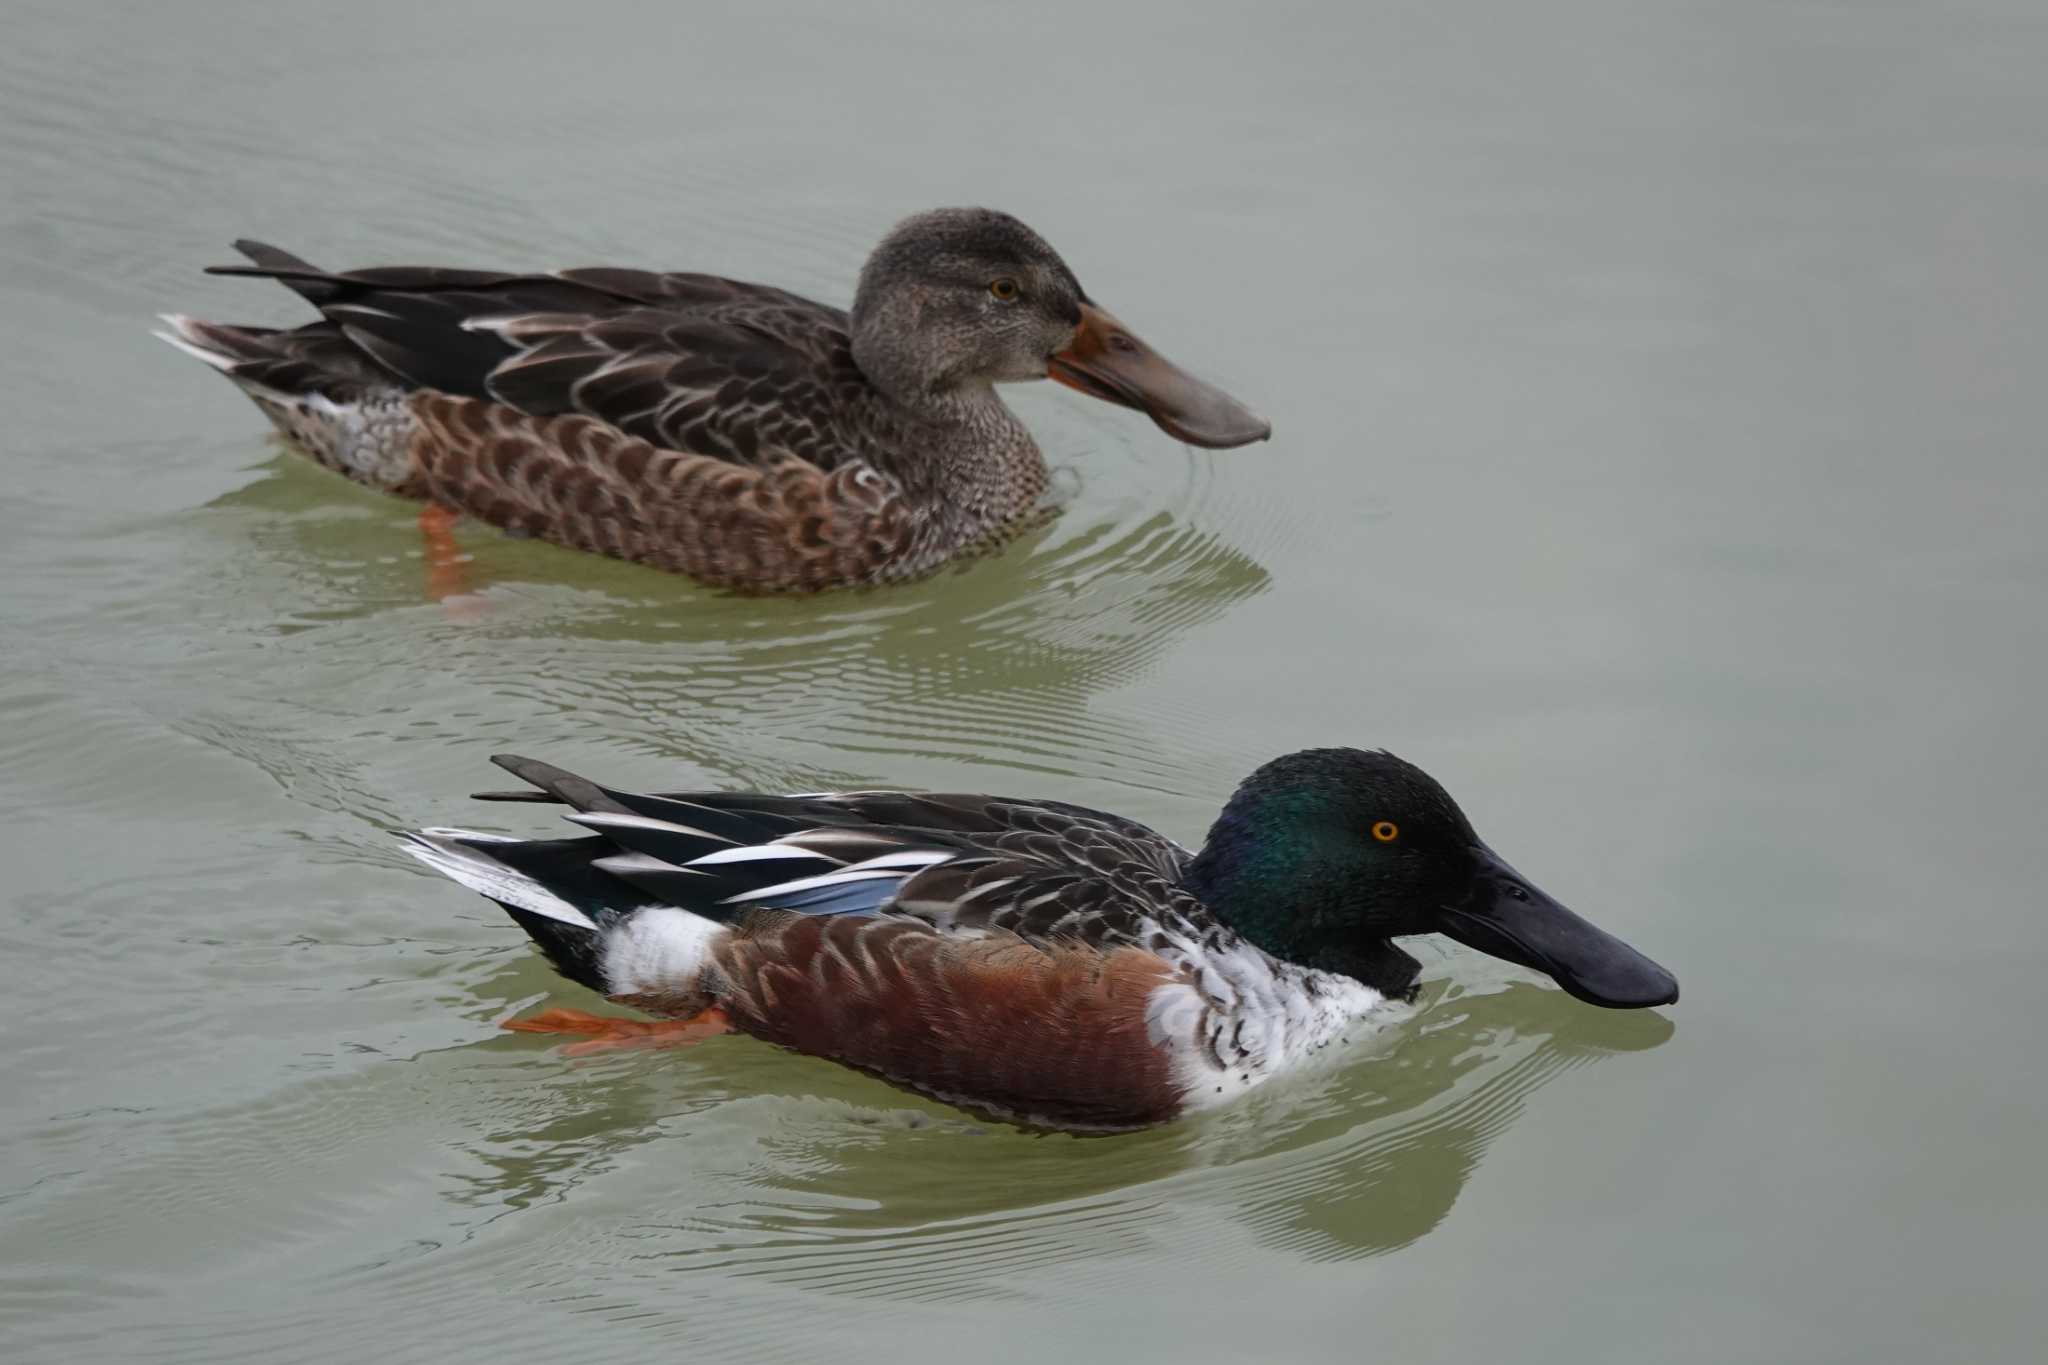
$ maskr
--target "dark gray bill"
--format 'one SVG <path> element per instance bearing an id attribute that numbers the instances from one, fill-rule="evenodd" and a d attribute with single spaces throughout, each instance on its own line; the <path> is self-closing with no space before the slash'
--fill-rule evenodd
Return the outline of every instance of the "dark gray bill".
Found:
<path id="1" fill-rule="evenodd" d="M 1610 1008 L 1638 1008 L 1675 1003 L 1680 989 L 1673 974 L 1618 939 L 1589 923 L 1543 893 L 1482 843 L 1472 850 L 1478 865 L 1469 894 L 1457 904 L 1444 907 L 1440 931 L 1475 950 L 1548 974 L 1568 993 L 1592 1004 Z"/>

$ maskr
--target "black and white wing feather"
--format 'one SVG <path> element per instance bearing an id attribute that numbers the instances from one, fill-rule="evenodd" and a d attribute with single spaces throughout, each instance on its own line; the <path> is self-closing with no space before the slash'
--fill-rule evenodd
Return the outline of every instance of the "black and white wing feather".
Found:
<path id="1" fill-rule="evenodd" d="M 867 792 L 780 796 L 721 793 L 634 793 L 606 788 L 536 760 L 502 756 L 493 760 L 538 787 L 538 793 L 482 793 L 486 799 L 555 800 L 574 808 L 568 818 L 592 831 L 593 838 L 489 844 L 483 851 L 538 881 L 597 922 L 648 903 L 679 907 L 722 922 L 762 909 L 811 915 L 893 915 L 919 919 L 946 933 L 1008 932 L 1036 943 L 1153 947 L 1163 925 L 1177 936 L 1202 935 L 1217 926 L 1179 882 L 1187 851 L 1141 824 L 1080 806 L 973 795 Z"/>

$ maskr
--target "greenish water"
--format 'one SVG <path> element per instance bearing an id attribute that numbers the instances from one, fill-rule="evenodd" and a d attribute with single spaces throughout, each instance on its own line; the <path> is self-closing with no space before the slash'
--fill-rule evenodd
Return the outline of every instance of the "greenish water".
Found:
<path id="1" fill-rule="evenodd" d="M 764 6 L 67 5 L 15 0 L 0 53 L 0 446 L 0 924 L 0 1355 L 11 1361 L 807 1360 L 2020 1361 L 2039 1359 L 2043 1101 L 2036 1004 L 2048 940 L 2041 888 L 2048 280 L 2048 21 L 2028 6 L 1489 4 L 1247 8 Z M 384 830 L 473 819 L 491 751 L 529 751 L 628 786 L 901 784 L 1055 795 L 1121 810 L 1190 840 L 1256 761 L 1320 742 L 1388 746 L 1439 774 L 1494 845 L 1551 891 L 1677 970 L 1685 1000 L 1655 1015 L 1595 1012 L 1494 962 L 1429 941 L 1423 1007 L 1333 1073 L 1152 1134 L 1086 1141 L 999 1129 L 746 1039 L 573 1062 L 493 1025 L 562 988 L 496 910 L 408 864 Z M 899 592 L 766 604 L 466 527 L 468 600 L 430 601 L 414 511 L 279 454 L 230 386 L 146 335 L 155 311 L 267 323 L 299 317 L 283 290 L 198 276 L 239 234 L 271 238 L 320 262 L 703 267 L 844 301 L 864 250 L 897 216 L 950 201 L 1003 205 L 1046 233 L 1106 306 L 1276 421 L 1272 444 L 1212 456 L 1049 385 L 1014 398 L 1079 489 L 1061 520 L 998 558 Z"/>

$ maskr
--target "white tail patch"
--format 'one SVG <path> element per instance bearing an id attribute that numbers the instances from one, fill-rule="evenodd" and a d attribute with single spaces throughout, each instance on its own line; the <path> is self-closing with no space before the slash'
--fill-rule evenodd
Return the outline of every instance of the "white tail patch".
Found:
<path id="1" fill-rule="evenodd" d="M 566 924 L 594 931 L 598 927 L 581 909 L 559 897 L 536 880 L 457 840 L 491 843 L 518 842 L 502 837 L 449 828 L 432 828 L 403 835 L 405 851 L 442 874 L 487 897 Z"/>
<path id="2" fill-rule="evenodd" d="M 714 943 L 730 933 L 729 927 L 684 910 L 670 907 L 649 907 L 633 913 L 607 934 L 603 962 L 605 984 L 610 995 L 629 995 L 694 989 Z"/>

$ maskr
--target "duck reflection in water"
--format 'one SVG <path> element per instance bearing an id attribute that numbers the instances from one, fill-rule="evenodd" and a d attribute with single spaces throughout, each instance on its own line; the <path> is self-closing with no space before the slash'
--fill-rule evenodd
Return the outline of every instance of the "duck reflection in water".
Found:
<path id="1" fill-rule="evenodd" d="M 1313 1261 L 1378 1255 L 1412 1244 L 1444 1222 L 1493 1143 L 1505 1136 L 1542 1086 L 1571 1070 L 1663 1045 L 1676 1031 L 1659 1013 L 1589 1011 L 1555 990 L 1519 983 L 1468 994 L 1438 976 L 1427 983 L 1412 1017 L 1341 1067 L 1189 1122 L 1107 1142 L 1038 1136 L 961 1117 L 931 1102 L 906 1101 L 874 1080 L 782 1053 L 724 1044 L 661 1057 L 619 1054 L 536 1077 L 524 1070 L 494 1079 L 491 1112 L 503 1114 L 520 1086 L 543 1085 L 542 1123 L 496 1132 L 470 1149 L 479 1164 L 464 1197 L 485 1207 L 548 1204 L 573 1195 L 646 1207 L 627 1154 L 658 1141 L 683 1142 L 690 1183 L 719 1191 L 715 1203 L 631 1218 L 631 1254 L 681 1273 L 747 1273 L 861 1296 L 973 1297 L 1008 1290 L 1015 1256 L 1047 1265 L 1117 1259 L 1148 1239 L 1177 1237 L 1192 1209 L 1208 1210 L 1254 1243 Z M 499 968 L 477 988 L 496 1002 L 516 1000 L 544 985 L 539 965 Z M 518 1047 L 506 1038 L 440 1055 L 437 1066 L 457 1067 L 462 1051 Z"/>
<path id="2" fill-rule="evenodd" d="M 725 779 L 772 787 L 870 783 L 881 754 L 998 767 L 1066 779 L 1095 770 L 1162 787 L 1191 780 L 1186 746 L 1154 752 L 1148 728 L 1090 708 L 1089 697 L 1140 678 L 1192 631 L 1271 589 L 1270 572 L 1209 524 L 1210 472 L 1198 462 L 1168 508 L 1137 511 L 1151 500 L 1136 489 L 1086 501 L 1051 526 L 966 569 L 880 593 L 763 600 L 705 593 L 626 565 L 500 538 L 428 563 L 498 581 L 481 615 L 476 597 L 451 597 L 447 616 L 418 611 L 418 564 L 403 558 L 413 529 L 371 494 L 333 493 L 295 456 L 262 465 L 262 477 L 216 499 L 204 514 L 206 540 L 221 550 L 208 596 L 277 601 L 282 627 L 309 670 L 331 657 L 322 637 L 347 630 L 358 649 L 385 649 L 393 660 L 437 657 L 452 688 L 489 690 L 499 708 L 526 703 L 557 744 L 616 746 L 621 735 L 659 734 L 662 754 Z M 451 713 L 413 710 L 392 720 L 388 740 L 413 742 L 444 727 L 453 743 L 471 740 Z M 381 710 L 362 716 L 371 728 L 387 723 Z"/>

